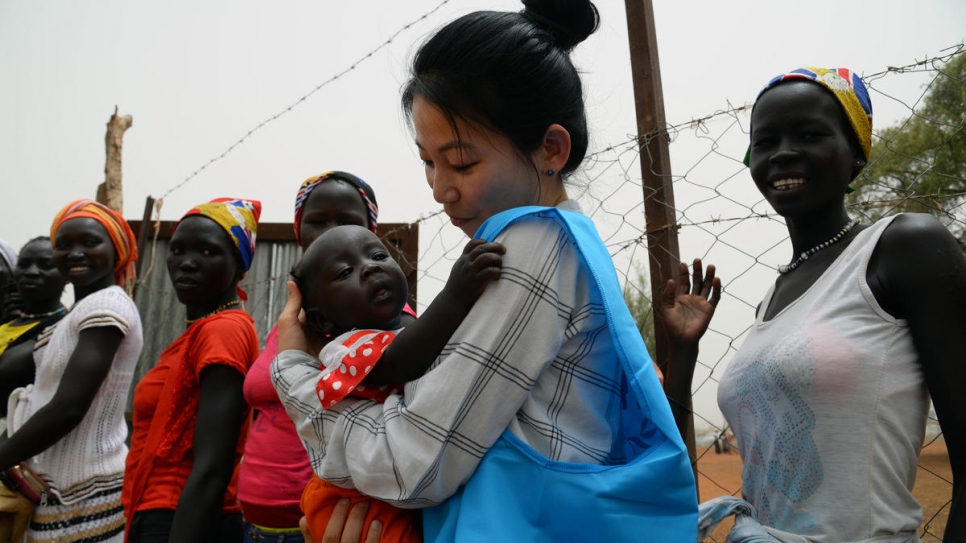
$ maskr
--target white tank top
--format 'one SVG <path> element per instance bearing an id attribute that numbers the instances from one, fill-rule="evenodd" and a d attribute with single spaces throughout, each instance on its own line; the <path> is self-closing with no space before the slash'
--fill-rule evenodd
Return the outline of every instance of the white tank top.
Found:
<path id="1" fill-rule="evenodd" d="M 858 541 L 876 536 L 916 530 L 922 519 L 921 507 L 911 493 L 916 477 L 918 453 L 922 447 L 929 397 L 907 322 L 892 317 L 878 305 L 865 278 L 869 260 L 882 232 L 893 221 L 891 216 L 860 232 L 843 253 L 804 294 L 767 322 L 763 320 L 774 292 L 774 284 L 766 294 L 748 336 L 724 372 L 718 391 L 718 403 L 736 436 L 743 463 L 743 495 L 756 509 L 762 524 L 824 542 Z"/>

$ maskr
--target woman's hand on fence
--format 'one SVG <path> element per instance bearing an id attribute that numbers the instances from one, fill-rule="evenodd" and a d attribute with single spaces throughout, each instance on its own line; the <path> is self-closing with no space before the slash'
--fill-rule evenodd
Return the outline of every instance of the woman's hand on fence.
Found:
<path id="1" fill-rule="evenodd" d="M 721 295 L 721 280 L 715 276 L 715 267 L 710 264 L 704 274 L 701 259 L 695 259 L 693 265 L 693 284 L 685 263 L 680 263 L 678 280 L 669 280 L 660 305 L 660 309 L 669 343 L 669 357 L 664 386 L 677 427 L 683 439 L 690 433 L 692 402 L 690 389 L 697 357 L 699 340 L 707 330 Z"/>
<path id="2" fill-rule="evenodd" d="M 288 299 L 277 321 L 278 333 L 278 352 L 293 349 L 307 352 L 308 344 L 305 329 L 305 318 L 301 308 L 302 298 L 299 288 L 293 281 L 287 281 Z"/>
<path id="3" fill-rule="evenodd" d="M 715 274 L 715 265 L 709 265 L 705 274 L 700 258 L 693 261 L 693 284 L 686 265 L 681 262 L 677 281 L 669 280 L 666 286 L 660 309 L 668 338 L 674 343 L 697 343 L 707 330 L 721 296 L 721 281 Z"/>

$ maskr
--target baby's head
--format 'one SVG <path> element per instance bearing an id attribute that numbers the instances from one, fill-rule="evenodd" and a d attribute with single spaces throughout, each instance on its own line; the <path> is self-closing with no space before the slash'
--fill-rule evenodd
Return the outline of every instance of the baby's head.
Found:
<path id="1" fill-rule="evenodd" d="M 399 328 L 401 312 L 408 298 L 408 287 L 405 275 L 378 237 L 365 227 L 354 225 L 343 225 L 326 230 L 307 248 L 301 260 L 291 272 L 303 296 L 302 304 L 308 324 L 319 333 L 334 336 L 356 328 L 391 330 Z"/>

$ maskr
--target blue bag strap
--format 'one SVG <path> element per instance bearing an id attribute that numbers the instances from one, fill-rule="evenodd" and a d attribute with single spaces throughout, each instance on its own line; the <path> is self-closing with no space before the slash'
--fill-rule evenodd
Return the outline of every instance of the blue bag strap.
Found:
<path id="1" fill-rule="evenodd" d="M 532 216 L 554 219 L 559 223 L 575 248 L 578 255 L 586 265 L 601 295 L 607 318 L 610 324 L 609 329 L 615 349 L 627 376 L 630 390 L 657 427 L 668 439 L 676 444 L 681 450 L 685 449 L 663 391 L 635 322 L 626 306 L 611 256 L 607 251 L 592 221 L 583 214 L 553 207 L 525 206 L 504 211 L 494 215 L 482 224 L 475 237 L 493 241 L 499 233 L 515 221 Z"/>

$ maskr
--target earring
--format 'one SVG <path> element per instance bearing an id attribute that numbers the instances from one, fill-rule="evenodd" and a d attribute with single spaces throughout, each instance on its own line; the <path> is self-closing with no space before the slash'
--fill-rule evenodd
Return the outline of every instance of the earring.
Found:
<path id="1" fill-rule="evenodd" d="M 546 171 L 546 175 L 549 176 L 553 176 L 555 172 L 554 171 L 553 169 L 549 169 Z"/>

